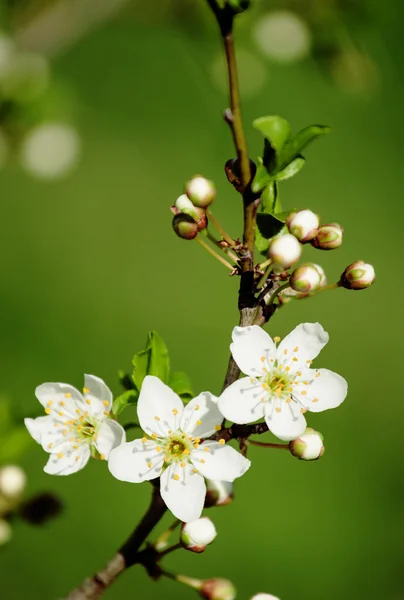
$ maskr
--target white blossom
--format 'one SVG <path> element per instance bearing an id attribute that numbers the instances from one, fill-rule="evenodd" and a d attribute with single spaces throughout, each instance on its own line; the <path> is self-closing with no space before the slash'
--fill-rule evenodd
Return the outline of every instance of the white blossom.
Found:
<path id="1" fill-rule="evenodd" d="M 202 552 L 207 546 L 213 542 L 217 535 L 216 529 L 212 521 L 207 517 L 201 517 L 194 521 L 183 524 L 180 537 L 182 543 L 186 548 L 195 552 Z"/>
<path id="2" fill-rule="evenodd" d="M 112 451 L 109 460 L 109 469 L 116 478 L 124 481 L 137 483 L 161 477 L 160 489 L 163 500 L 174 515 L 184 522 L 194 521 L 200 517 L 204 504 L 206 492 L 205 478 L 232 482 L 249 468 L 250 462 L 234 449 L 225 445 L 223 439 L 219 442 L 206 439 L 221 428 L 222 416 L 217 407 L 217 400 L 208 392 L 203 392 L 184 407 L 181 398 L 155 376 L 147 376 L 144 380 L 139 397 L 137 410 L 139 422 L 146 436 L 122 445 Z"/>
<path id="3" fill-rule="evenodd" d="M 111 392 L 105 383 L 100 379 L 92 375 L 85 375 L 85 386 L 82 393 L 72 386 L 64 383 L 45 383 L 36 388 L 36 397 L 45 409 L 46 416 L 25 419 L 25 424 L 30 434 L 50 455 L 49 459 L 44 469 L 46 473 L 56 475 L 68 475 L 83 469 L 92 454 L 102 459 L 108 459 L 111 450 L 125 441 L 125 432 L 121 425 L 110 417 L 113 397 Z"/>
<path id="4" fill-rule="evenodd" d="M 311 362 L 328 342 L 329 337 L 319 323 L 305 323 L 298 326 L 282 341 L 278 337 L 273 339 L 259 326 L 237 327 L 233 330 L 233 342 L 230 347 L 234 359 L 239 367 L 248 377 L 240 379 L 229 386 L 222 394 L 218 402 L 220 410 L 226 418 L 239 424 L 250 423 L 264 417 L 270 431 L 280 439 L 289 441 L 295 439 L 305 432 L 306 426 L 304 413 L 308 411 L 317 412 L 337 407 L 343 402 L 347 393 L 347 383 L 343 377 L 327 369 L 310 369 Z"/>

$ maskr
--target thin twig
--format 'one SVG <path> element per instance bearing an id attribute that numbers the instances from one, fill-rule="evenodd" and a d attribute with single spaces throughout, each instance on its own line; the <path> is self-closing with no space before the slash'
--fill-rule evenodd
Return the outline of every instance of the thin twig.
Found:
<path id="1" fill-rule="evenodd" d="M 248 439 L 247 444 L 250 445 L 261 447 L 278 449 L 289 450 L 289 444 L 288 444 L 266 443 Z"/>
<path id="2" fill-rule="evenodd" d="M 206 214 L 210 223 L 212 223 L 215 228 L 220 234 L 225 241 L 230 245 L 228 246 L 234 246 L 236 241 L 232 239 L 223 228 L 220 224 L 216 218 L 209 209 L 207 211 L 206 209 Z"/>
<path id="3" fill-rule="evenodd" d="M 209 253 L 213 256 L 222 264 L 232 271 L 234 267 L 227 261 L 218 254 L 204 241 L 199 236 L 195 238 L 198 243 Z"/>

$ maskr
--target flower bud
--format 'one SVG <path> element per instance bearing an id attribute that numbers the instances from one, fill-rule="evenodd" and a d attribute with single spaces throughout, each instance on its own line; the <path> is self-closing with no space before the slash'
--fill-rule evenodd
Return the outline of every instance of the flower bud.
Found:
<path id="1" fill-rule="evenodd" d="M 234 487 L 233 483 L 216 480 L 206 480 L 207 491 L 205 499 L 205 507 L 219 506 L 223 506 L 229 504 L 233 501 L 233 491 Z"/>
<path id="2" fill-rule="evenodd" d="M 347 267 L 341 277 L 340 284 L 347 289 L 358 290 L 365 289 L 371 285 L 375 280 L 375 272 L 373 266 L 361 260 L 357 260 Z"/>
<path id="3" fill-rule="evenodd" d="M 323 438 L 322 434 L 309 427 L 305 431 L 299 438 L 292 440 L 289 444 L 289 448 L 292 455 L 299 459 L 307 461 L 317 460 L 324 454 L 325 450 L 323 443 Z"/>
<path id="4" fill-rule="evenodd" d="M 330 224 L 322 225 L 318 230 L 317 236 L 311 242 L 314 247 L 325 250 L 329 250 L 337 248 L 342 245 L 343 229 L 339 224 L 335 223 Z"/>
<path id="5" fill-rule="evenodd" d="M 319 224 L 319 217 L 313 212 L 311 210 L 305 209 L 290 214 L 286 220 L 286 224 L 291 234 L 293 234 L 301 243 L 305 243 L 315 238 L 318 232 Z"/>
<path id="6" fill-rule="evenodd" d="M 207 600 L 235 600 L 236 596 L 236 590 L 234 586 L 231 581 L 219 578 L 212 578 L 214 579 L 205 580 L 200 591 L 200 595 Z"/>
<path id="7" fill-rule="evenodd" d="M 26 483 L 26 476 L 24 471 L 20 467 L 13 465 L 9 465 L 0 469 L 0 493 L 9 498 L 16 498 L 21 495 L 25 487 Z"/>
<path id="8" fill-rule="evenodd" d="M 205 208 L 211 205 L 215 198 L 216 194 L 216 188 L 213 182 L 199 175 L 197 175 L 187 182 L 185 190 L 187 196 L 196 207 Z"/>
<path id="9" fill-rule="evenodd" d="M 3 519 L 0 519 L 0 546 L 6 543 L 11 539 L 12 535 L 12 529 L 9 523 Z"/>
<path id="10" fill-rule="evenodd" d="M 214 524 L 208 517 L 202 517 L 192 522 L 183 524 L 181 529 L 180 540 L 184 548 L 193 552 L 200 553 L 204 551 L 209 544 L 213 542 L 217 534 Z"/>
<path id="11" fill-rule="evenodd" d="M 302 265 L 293 271 L 289 282 L 291 288 L 297 292 L 309 293 L 314 291 L 320 287 L 321 278 L 320 274 L 314 265 Z"/>
<path id="12" fill-rule="evenodd" d="M 207 227 L 207 219 L 205 211 L 201 208 L 194 205 L 191 201 L 186 194 L 182 194 L 176 201 L 173 212 L 177 212 L 188 215 L 194 220 L 197 225 L 199 232 Z M 185 238 L 188 239 L 193 239 L 191 238 Z"/>
<path id="13" fill-rule="evenodd" d="M 326 285 L 327 284 L 327 280 L 325 272 L 323 268 L 319 265 L 315 263 L 307 263 L 316 268 L 317 270 L 320 275 L 320 287 L 322 287 Z"/>
<path id="14" fill-rule="evenodd" d="M 198 227 L 195 221 L 190 215 L 179 213 L 173 217 L 172 225 L 175 232 L 179 237 L 184 239 L 191 240 L 195 238 L 198 234 Z"/>
<path id="15" fill-rule="evenodd" d="M 274 596 L 270 594 L 262 593 L 260 593 L 255 595 L 249 600 L 279 600 L 279 598 Z"/>
<path id="16" fill-rule="evenodd" d="M 301 244 L 298 241 L 295 236 L 289 233 L 276 237 L 272 242 L 269 248 L 268 257 L 271 258 L 274 264 L 286 269 L 299 260 L 302 250 Z"/>

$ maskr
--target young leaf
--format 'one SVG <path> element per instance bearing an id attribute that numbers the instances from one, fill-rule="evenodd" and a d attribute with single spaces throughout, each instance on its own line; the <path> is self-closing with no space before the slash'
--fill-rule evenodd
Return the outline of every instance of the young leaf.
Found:
<path id="1" fill-rule="evenodd" d="M 270 244 L 270 241 L 264 237 L 263 236 L 260 232 L 260 231 L 258 227 L 256 227 L 255 234 L 256 232 L 255 239 L 255 245 L 257 249 L 261 254 L 266 255 Z"/>
<path id="2" fill-rule="evenodd" d="M 168 351 L 161 337 L 154 331 L 149 332 L 145 350 L 138 352 L 133 358 L 133 366 L 134 368 L 132 377 L 136 387 L 140 391 L 143 380 L 146 375 L 153 375 L 159 378 L 166 384 L 169 379 L 169 360 Z"/>
<path id="3" fill-rule="evenodd" d="M 260 212 L 268 214 L 275 214 L 281 211 L 281 206 L 279 196 L 278 186 L 275 181 L 271 181 L 267 187 L 264 190 L 262 194 L 262 199 L 260 207 Z"/>
<path id="4" fill-rule="evenodd" d="M 254 193 L 258 193 L 266 187 L 271 181 L 271 177 L 268 172 L 267 168 L 263 165 L 263 161 L 261 157 L 258 157 L 258 163 L 257 170 L 252 183 L 251 188 Z"/>
<path id="5" fill-rule="evenodd" d="M 185 401 L 191 400 L 194 396 L 192 389 L 191 381 L 189 377 L 185 372 L 178 371 L 172 373 L 169 380 L 168 384 L 172 389 L 175 392 Z"/>
<path id="6" fill-rule="evenodd" d="M 283 181 L 288 179 L 292 177 L 298 173 L 303 167 L 305 163 L 305 159 L 301 156 L 298 156 L 284 168 L 273 177 L 277 181 Z"/>
<path id="7" fill-rule="evenodd" d="M 331 126 L 313 125 L 305 128 L 298 133 L 290 140 L 286 143 L 281 154 L 281 159 L 280 161 L 283 167 L 287 166 L 292 161 L 296 158 L 309 143 L 318 137 L 327 134 L 331 131 Z"/>
<path id="8" fill-rule="evenodd" d="M 262 133 L 265 138 L 269 141 L 275 152 L 279 154 L 284 146 L 290 135 L 290 123 L 285 119 L 277 115 L 267 116 L 258 118 L 253 121 L 253 127 Z"/>
<path id="9" fill-rule="evenodd" d="M 135 385 L 134 383 L 131 375 L 122 370 L 121 369 L 118 373 L 118 378 L 120 383 L 125 390 L 131 390 L 135 389 Z"/>
<path id="10" fill-rule="evenodd" d="M 135 404 L 137 401 L 140 393 L 136 390 L 127 390 L 119 396 L 115 398 L 113 404 L 112 411 L 114 415 L 119 415 L 121 411 L 130 404 Z"/>
<path id="11" fill-rule="evenodd" d="M 265 239 L 269 240 L 273 237 L 281 232 L 285 227 L 285 222 L 279 219 L 275 216 L 270 214 L 258 213 L 257 216 L 257 226 L 260 232 Z"/>

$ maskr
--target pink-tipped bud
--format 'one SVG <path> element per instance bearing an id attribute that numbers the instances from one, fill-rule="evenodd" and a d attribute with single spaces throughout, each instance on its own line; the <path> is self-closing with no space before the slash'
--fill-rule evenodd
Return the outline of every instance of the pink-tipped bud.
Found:
<path id="1" fill-rule="evenodd" d="M 321 276 L 320 274 L 314 265 L 302 265 L 293 271 L 289 282 L 291 288 L 297 292 L 304 293 L 309 293 L 317 290 L 320 286 L 321 280 Z"/>
<path id="2" fill-rule="evenodd" d="M 309 427 L 305 431 L 300 437 L 294 440 L 289 443 L 289 448 L 292 455 L 299 459 L 307 461 L 317 460 L 324 454 L 325 450 L 322 434 Z"/>
<path id="3" fill-rule="evenodd" d="M 318 232 L 319 224 L 319 217 L 315 213 L 308 209 L 304 209 L 290 214 L 286 220 L 286 224 L 291 234 L 292 234 L 302 243 L 308 242 L 315 238 Z"/>
<path id="4" fill-rule="evenodd" d="M 339 224 L 335 223 L 331 223 L 319 227 L 317 235 L 311 242 L 314 247 L 325 250 L 330 250 L 338 248 L 342 244 L 343 234 L 343 228 Z"/>
<path id="5" fill-rule="evenodd" d="M 199 175 L 195 175 L 192 179 L 188 181 L 185 187 L 185 191 L 187 196 L 196 207 L 206 208 L 212 204 L 216 196 L 216 188 L 213 182 Z"/>
<path id="6" fill-rule="evenodd" d="M 361 260 L 357 260 L 347 267 L 341 277 L 340 284 L 347 289 L 360 290 L 368 288 L 376 280 L 375 271 L 373 266 Z"/>
<path id="7" fill-rule="evenodd" d="M 175 202 L 174 210 L 178 213 L 184 214 L 190 216 L 194 220 L 197 225 L 199 232 L 206 228 L 208 223 L 205 211 L 203 208 L 198 207 L 193 204 L 186 194 L 182 194 Z"/>
<path id="8" fill-rule="evenodd" d="M 181 543 L 185 549 L 197 553 L 203 552 L 209 544 L 213 542 L 217 535 L 216 529 L 212 521 L 207 517 L 202 517 L 194 521 L 183 524 L 181 529 L 180 538 Z"/>
<path id="9" fill-rule="evenodd" d="M 295 236 L 289 233 L 289 234 L 280 235 L 273 240 L 269 248 L 268 257 L 272 259 L 274 265 L 287 269 L 299 260 L 302 251 L 302 247 Z"/>
<path id="10" fill-rule="evenodd" d="M 198 234 L 198 226 L 194 220 L 190 215 L 180 213 L 173 216 L 172 226 L 175 232 L 180 238 L 190 240 L 194 239 Z"/>
<path id="11" fill-rule="evenodd" d="M 200 591 L 200 595 L 207 600 L 235 600 L 236 596 L 236 590 L 234 586 L 231 581 L 219 578 L 212 578 L 204 581 L 202 587 Z"/>
<path id="12" fill-rule="evenodd" d="M 233 483 L 215 480 L 206 480 L 207 491 L 205 499 L 205 507 L 222 506 L 229 504 L 233 501 L 234 493 L 234 485 Z"/>

